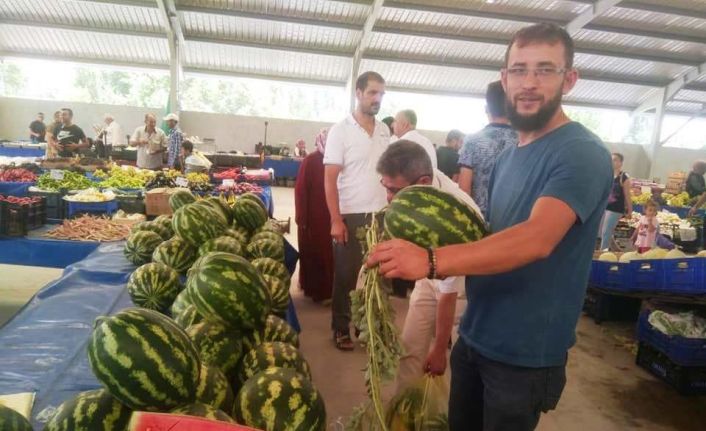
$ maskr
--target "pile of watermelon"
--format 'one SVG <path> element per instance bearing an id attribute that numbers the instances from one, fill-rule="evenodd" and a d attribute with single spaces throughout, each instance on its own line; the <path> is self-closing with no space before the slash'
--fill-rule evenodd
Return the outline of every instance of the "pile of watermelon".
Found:
<path id="1" fill-rule="evenodd" d="M 326 427 L 326 415 L 323 400 L 311 381 L 309 365 L 298 349 L 298 334 L 281 317 L 287 309 L 290 275 L 284 264 L 284 238 L 275 225 L 269 222 L 263 202 L 255 195 L 244 194 L 232 206 L 216 197 L 197 199 L 186 190 L 171 195 L 172 217 L 163 216 L 135 226 L 125 247 L 125 256 L 138 266 L 129 279 L 127 289 L 136 307 L 123 310 L 114 315 L 97 319 L 87 347 L 90 367 L 104 389 L 81 393 L 61 406 L 44 429 L 51 431 L 85 431 L 141 430 L 146 423 L 153 424 L 168 416 L 143 412 L 168 413 L 198 417 L 270 431 L 323 431 Z"/>

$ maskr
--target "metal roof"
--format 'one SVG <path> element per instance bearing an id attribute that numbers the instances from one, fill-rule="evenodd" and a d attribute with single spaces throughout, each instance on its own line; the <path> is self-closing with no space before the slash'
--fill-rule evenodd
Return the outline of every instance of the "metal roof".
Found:
<path id="1" fill-rule="evenodd" d="M 506 46 L 515 31 L 532 22 L 547 21 L 565 25 L 592 12 L 601 0 L 384 0 L 381 8 L 373 8 L 377 0 L 5 0 L 0 2 L 0 56 L 30 56 L 99 63 L 167 68 L 170 62 L 166 20 L 158 4 L 173 1 L 185 42 L 183 66 L 186 71 L 345 85 L 355 65 L 354 53 L 361 53 L 360 70 L 376 70 L 384 76 L 392 89 L 444 94 L 481 95 L 487 83 L 498 78 Z M 667 106 L 671 112 L 697 113 L 706 105 L 706 0 L 624 0 L 582 22 L 573 33 L 576 45 L 576 64 L 582 78 L 566 100 L 579 104 L 635 109 L 671 84 L 676 90 Z"/>

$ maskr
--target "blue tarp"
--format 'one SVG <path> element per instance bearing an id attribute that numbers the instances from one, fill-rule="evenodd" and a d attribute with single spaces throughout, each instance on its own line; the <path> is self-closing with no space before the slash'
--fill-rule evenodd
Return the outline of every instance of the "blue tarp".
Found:
<path id="1" fill-rule="evenodd" d="M 39 291 L 23 309 L 0 329 L 0 395 L 22 392 L 37 392 L 31 420 L 35 429 L 41 429 L 51 411 L 76 393 L 101 387 L 88 366 L 86 346 L 96 317 L 115 313 L 133 305 L 125 287 L 130 274 L 136 268 L 123 257 L 124 242 L 119 242 L 100 246 L 86 258 L 66 268 L 61 278 L 49 284 Z M 287 243 L 285 263 L 289 270 L 293 271 L 299 256 L 292 246 Z M 301 330 L 291 300 L 286 320 L 297 330 Z"/>
<path id="2" fill-rule="evenodd" d="M 298 171 L 302 160 L 292 159 L 285 159 L 279 160 L 268 158 L 266 157 L 263 164 L 263 169 L 268 169 L 272 168 L 274 171 L 275 177 L 290 178 L 296 178 L 298 174 Z"/>
<path id="3" fill-rule="evenodd" d="M 8 196 L 24 197 L 28 196 L 28 188 L 35 184 L 31 182 L 0 182 L 0 194 Z"/>
<path id="4" fill-rule="evenodd" d="M 268 211 L 269 216 L 272 217 L 274 212 L 274 207 L 271 188 L 268 184 L 262 187 L 263 191 L 259 195 L 263 201 Z"/>
<path id="5" fill-rule="evenodd" d="M 99 242 L 66 241 L 35 238 L 9 238 L 0 240 L 0 264 L 6 264 L 35 266 L 59 268 L 64 268 L 85 258 L 99 247 Z"/>
<path id="6" fill-rule="evenodd" d="M 44 149 L 36 148 L 28 148 L 8 147 L 0 146 L 0 156 L 11 157 L 43 157 L 46 151 Z"/>

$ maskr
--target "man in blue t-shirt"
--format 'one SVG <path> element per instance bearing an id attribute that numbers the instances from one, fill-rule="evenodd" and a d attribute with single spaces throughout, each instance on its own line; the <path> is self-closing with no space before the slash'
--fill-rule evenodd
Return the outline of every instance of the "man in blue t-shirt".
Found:
<path id="1" fill-rule="evenodd" d="M 452 377 L 449 410 L 450 430 L 517 431 L 534 430 L 542 413 L 555 408 L 564 387 L 567 351 L 575 342 L 575 329 L 584 297 L 596 234 L 612 183 L 610 154 L 599 139 L 580 124 L 570 121 L 561 107 L 562 96 L 574 87 L 579 75 L 573 67 L 573 41 L 564 29 L 552 24 L 539 24 L 522 29 L 515 34 L 508 49 L 501 79 L 507 94 L 509 120 L 519 134 L 519 143 L 500 154 L 491 179 L 488 219 L 493 234 L 481 241 L 426 250 L 408 242 L 397 240 L 380 243 L 370 257 L 367 265 L 379 264 L 381 273 L 388 277 L 413 279 L 469 275 L 466 290 L 469 304 L 461 324 L 460 337 L 451 354 Z"/>

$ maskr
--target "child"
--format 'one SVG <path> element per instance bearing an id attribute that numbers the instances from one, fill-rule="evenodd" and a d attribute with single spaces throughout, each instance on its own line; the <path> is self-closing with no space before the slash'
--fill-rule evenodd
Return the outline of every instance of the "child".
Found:
<path id="1" fill-rule="evenodd" d="M 639 253 L 643 253 L 654 247 L 658 231 L 659 224 L 656 218 L 656 215 L 658 211 L 658 205 L 655 201 L 651 200 L 644 205 L 644 215 L 641 216 L 637 227 L 633 235 L 632 239 Z"/>

